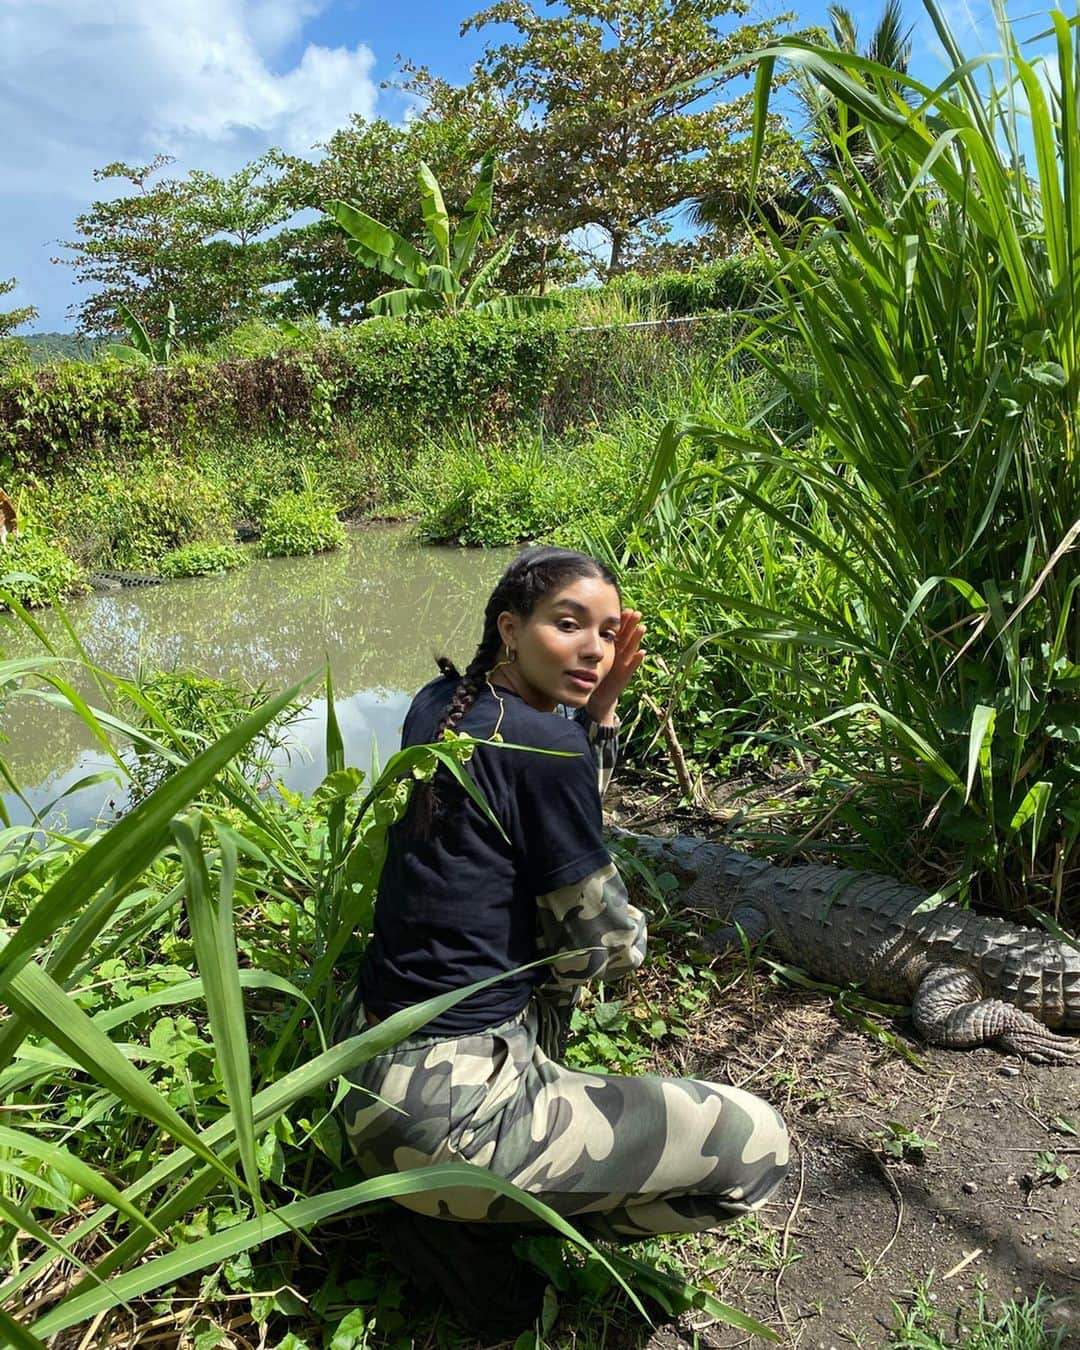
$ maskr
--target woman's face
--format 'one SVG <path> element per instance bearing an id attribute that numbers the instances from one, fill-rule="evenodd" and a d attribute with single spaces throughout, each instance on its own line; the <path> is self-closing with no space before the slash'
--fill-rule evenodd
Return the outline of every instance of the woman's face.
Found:
<path id="1" fill-rule="evenodd" d="M 498 673 L 532 707 L 549 712 L 558 704 L 583 707 L 612 665 L 621 612 L 619 594 L 614 586 L 598 577 L 582 577 L 543 597 L 526 620 L 509 610 L 499 616 L 499 632 L 508 649 L 517 655 L 513 664 L 503 666 Z"/>

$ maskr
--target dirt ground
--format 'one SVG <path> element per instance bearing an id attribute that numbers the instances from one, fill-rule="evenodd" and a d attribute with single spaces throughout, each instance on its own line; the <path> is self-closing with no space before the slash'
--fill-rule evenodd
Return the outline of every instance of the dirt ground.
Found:
<path id="1" fill-rule="evenodd" d="M 761 1215 L 764 1232 L 756 1248 L 738 1252 L 715 1280 L 718 1296 L 777 1331 L 781 1345 L 813 1350 L 885 1346 L 906 1292 L 928 1280 L 946 1343 L 963 1345 L 965 1318 L 984 1289 L 988 1309 L 995 1313 L 1003 1301 L 1033 1297 L 1041 1287 L 1054 1301 L 1047 1324 L 1063 1333 L 1062 1346 L 1080 1348 L 1080 1067 L 1041 1067 L 986 1048 L 957 1052 L 925 1048 L 905 1023 L 887 1024 L 922 1061 L 921 1070 L 839 1018 L 828 995 L 778 987 L 760 969 L 732 986 L 670 1066 L 677 1072 L 734 1083 L 769 1099 L 785 1115 L 794 1143 L 787 1184 Z M 658 1350 L 687 1346 L 731 1347 L 764 1343 L 692 1314 L 623 1343 Z M 710 835 L 706 822 L 675 811 L 665 820 L 664 803 L 653 797 L 642 814 L 627 810 L 632 795 L 607 802 L 617 823 L 633 828 Z M 724 1239 L 705 1238 L 699 1245 L 724 1253 Z"/>
<path id="2" fill-rule="evenodd" d="M 825 996 L 775 988 L 757 977 L 711 1019 L 706 1038 L 688 1043 L 682 1071 L 724 1079 L 766 1096 L 782 1111 L 793 1133 L 794 1149 L 790 1178 L 761 1217 L 782 1259 L 748 1252 L 745 1269 L 737 1257 L 719 1283 L 719 1296 L 773 1328 L 787 1347 L 884 1346 L 895 1320 L 892 1301 L 931 1276 L 941 1327 L 952 1341 L 981 1284 L 991 1308 L 1012 1297 L 1033 1296 L 1040 1287 L 1057 1300 L 1049 1322 L 1065 1331 L 1064 1345 L 1080 1347 L 1080 1137 L 1068 1128 L 1080 1129 L 1080 1068 L 1039 1067 L 984 1049 L 962 1052 L 927 1050 L 911 1041 L 926 1066 L 923 1072 L 837 1021 Z M 646 1343 L 654 1350 L 692 1344 L 727 1347 L 750 1344 L 745 1334 L 689 1316 L 659 1329 Z M 895 1157 L 883 1148 L 893 1121 L 908 1131 L 906 1153 Z M 1036 1158 L 1051 1151 L 1069 1177 L 1049 1177 Z"/>

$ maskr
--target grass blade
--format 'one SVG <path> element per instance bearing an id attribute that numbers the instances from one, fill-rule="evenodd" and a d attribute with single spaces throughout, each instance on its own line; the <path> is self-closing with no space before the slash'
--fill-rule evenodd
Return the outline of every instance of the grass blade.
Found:
<path id="1" fill-rule="evenodd" d="M 492 1191 L 513 1199 L 565 1237 L 583 1247 L 610 1270 L 640 1313 L 648 1319 L 638 1297 L 598 1250 L 578 1233 L 571 1223 L 537 1199 L 481 1167 L 460 1163 L 450 1163 L 377 1178 L 290 1204 L 149 1261 L 123 1275 L 115 1276 L 104 1289 L 93 1289 L 71 1296 L 31 1325 L 38 1336 L 50 1336 L 125 1301 L 156 1290 L 259 1245 L 286 1232 L 308 1228 L 338 1214 L 377 1200 L 420 1193 L 429 1195 L 442 1189 L 464 1187 Z"/>
<path id="2" fill-rule="evenodd" d="M 72 914 L 88 902 L 100 888 L 115 878 L 129 881 L 140 875 L 158 853 L 167 839 L 167 823 L 225 768 L 233 757 L 296 697 L 306 680 L 272 699 L 158 787 L 73 864 L 41 898 L 0 954 L 0 993 L 8 986 L 17 972 Z"/>
<path id="3" fill-rule="evenodd" d="M 187 882 L 186 904 L 199 972 L 202 978 L 215 1053 L 235 1125 L 237 1145 L 243 1170 L 257 1210 L 261 1209 L 261 1190 L 251 1106 L 251 1062 L 233 924 L 233 898 L 238 860 L 236 848 L 225 829 L 218 830 L 220 877 L 217 905 L 212 902 L 210 877 L 201 845 L 202 819 L 197 814 L 172 821 L 172 832 L 181 855 Z"/>

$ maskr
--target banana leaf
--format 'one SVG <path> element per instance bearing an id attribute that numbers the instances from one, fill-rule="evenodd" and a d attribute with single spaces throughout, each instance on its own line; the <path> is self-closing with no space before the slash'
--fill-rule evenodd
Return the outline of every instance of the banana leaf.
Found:
<path id="1" fill-rule="evenodd" d="M 451 264 L 450 251 L 450 222 L 439 184 L 432 169 L 422 160 L 416 173 L 420 191 L 422 213 L 428 233 L 435 247 L 435 254 L 444 268 L 449 269 Z"/>
<path id="2" fill-rule="evenodd" d="M 421 288 L 409 287 L 385 293 L 368 302 L 367 308 L 373 316 L 400 318 L 419 311 L 429 311 L 442 309 L 445 302 L 438 294 Z"/>
<path id="3" fill-rule="evenodd" d="M 411 244 L 398 233 L 381 224 L 358 208 L 344 201 L 333 200 L 326 203 L 324 209 L 341 227 L 350 238 L 349 250 L 362 261 L 411 287 L 422 286 L 429 261 Z"/>

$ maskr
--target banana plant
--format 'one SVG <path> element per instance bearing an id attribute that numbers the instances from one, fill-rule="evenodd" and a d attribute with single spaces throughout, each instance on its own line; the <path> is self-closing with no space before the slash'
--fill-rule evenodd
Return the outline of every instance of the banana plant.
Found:
<path id="1" fill-rule="evenodd" d="M 466 204 L 464 216 L 453 231 L 439 183 L 430 167 L 422 161 L 417 172 L 428 252 L 421 251 L 396 231 L 378 222 L 353 203 L 331 199 L 324 208 L 347 235 L 347 250 L 363 265 L 377 269 L 402 284 L 368 303 L 372 316 L 400 318 L 422 312 L 452 314 L 468 310 L 518 318 L 556 307 L 562 302 L 556 296 L 490 294 L 493 284 L 514 250 L 515 236 L 510 237 L 482 264 L 471 271 L 478 245 L 495 236 L 491 218 L 496 161 L 493 150 L 483 156 L 474 189 Z"/>
<path id="2" fill-rule="evenodd" d="M 105 353 L 129 364 L 144 365 L 168 365 L 173 352 L 176 330 L 176 317 L 174 304 L 171 300 L 166 313 L 165 330 L 159 341 L 155 342 L 151 339 L 143 323 L 127 306 L 121 303 L 117 307 L 119 316 L 128 330 L 129 342 L 107 345 Z"/>

